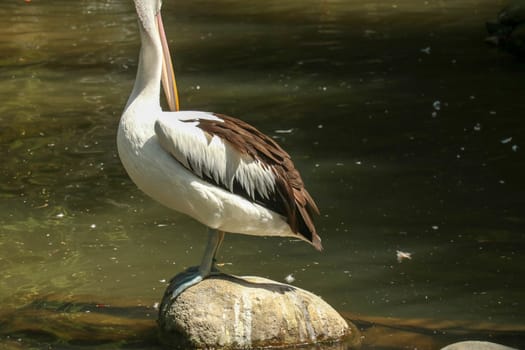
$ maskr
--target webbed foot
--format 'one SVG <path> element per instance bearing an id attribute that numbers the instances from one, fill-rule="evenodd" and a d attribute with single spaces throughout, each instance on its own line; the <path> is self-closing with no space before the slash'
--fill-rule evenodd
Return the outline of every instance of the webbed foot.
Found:
<path id="1" fill-rule="evenodd" d="M 203 259 L 199 267 L 191 267 L 181 274 L 176 276 L 170 283 L 169 290 L 173 289 L 171 298 L 172 300 L 176 298 L 184 291 L 190 287 L 197 284 L 210 275 L 218 275 L 222 273 L 217 268 L 215 262 L 215 255 L 224 238 L 224 232 L 211 229 L 209 229 L 209 237 L 208 242 Z"/>

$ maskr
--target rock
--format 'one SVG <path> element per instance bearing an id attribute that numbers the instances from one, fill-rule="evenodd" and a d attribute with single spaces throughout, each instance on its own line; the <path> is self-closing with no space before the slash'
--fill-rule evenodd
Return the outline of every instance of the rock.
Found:
<path id="1" fill-rule="evenodd" d="M 521 58 L 525 58 L 525 0 L 514 0 L 499 13 L 496 21 L 491 21 L 487 22 L 486 27 L 489 34 L 485 41 L 492 44 Z"/>
<path id="2" fill-rule="evenodd" d="M 159 312 L 159 322 L 162 342 L 172 347 L 189 348 L 252 348 L 301 345 L 330 342 L 334 343 L 341 342 L 358 344 L 360 339 L 359 333 L 356 327 L 347 323 L 333 308 L 316 295 L 299 288 L 259 277 L 236 277 L 222 274 L 208 278 L 198 284 L 187 289 L 174 300 L 170 300 L 173 287 L 181 277 L 181 273 L 173 279 L 164 296 Z"/>
<path id="3" fill-rule="evenodd" d="M 456 343 L 446 346 L 440 350 L 518 350 L 513 348 L 502 345 L 494 343 L 482 341 L 464 341 Z"/>
<path id="4" fill-rule="evenodd" d="M 505 25 L 516 25 L 521 23 L 525 23 L 525 0 L 512 0 L 498 15 L 498 22 Z"/>
<path id="5" fill-rule="evenodd" d="M 506 46 L 506 50 L 511 53 L 521 58 L 525 58 L 525 21 L 523 23 L 516 25 L 513 30 L 510 34 L 507 41 Z"/>

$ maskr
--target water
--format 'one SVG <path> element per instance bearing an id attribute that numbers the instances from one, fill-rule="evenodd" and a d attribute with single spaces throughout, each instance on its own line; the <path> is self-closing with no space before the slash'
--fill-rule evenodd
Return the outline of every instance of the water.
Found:
<path id="1" fill-rule="evenodd" d="M 183 109 L 215 111 L 245 119 L 276 139 L 289 151 L 323 213 L 316 222 L 326 250 L 320 254 L 305 243 L 276 238 L 256 238 L 229 234 L 219 255 L 226 272 L 264 276 L 280 281 L 292 273 L 295 285 L 315 292 L 348 317 L 361 319 L 422 320 L 467 324 L 465 338 L 504 340 L 508 345 L 525 346 L 525 316 L 523 268 L 525 191 L 523 179 L 525 66 L 512 57 L 484 45 L 484 21 L 494 18 L 504 2 L 483 0 L 433 1 L 259 1 L 201 1 L 165 3 L 163 15 L 172 48 Z M 0 288 L 2 337 L 5 347 L 99 348 L 125 346 L 126 342 L 88 341 L 90 331 L 48 330 L 28 324 L 33 309 L 43 312 L 45 323 L 55 319 L 57 312 L 49 312 L 69 305 L 77 311 L 102 311 L 137 318 L 154 327 L 154 303 L 159 301 L 168 281 L 174 274 L 199 262 L 206 237 L 205 228 L 191 219 L 168 210 L 146 197 L 130 182 L 117 157 L 115 139 L 118 120 L 134 81 L 139 43 L 134 10 L 131 1 L 39 1 L 3 1 L 0 19 L 4 24 L 0 36 L 0 227 Z M 12 322 L 13 309 L 26 305 L 30 317 L 19 310 L 21 322 Z M 154 337 L 146 336 L 141 341 L 143 348 L 157 348 Z M 397 250 L 412 253 L 412 259 L 396 260 Z M 439 343 L 443 334 L 429 335 Z"/>

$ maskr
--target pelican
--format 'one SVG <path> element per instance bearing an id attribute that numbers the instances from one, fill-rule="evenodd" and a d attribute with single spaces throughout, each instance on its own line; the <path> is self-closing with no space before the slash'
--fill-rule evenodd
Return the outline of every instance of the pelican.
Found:
<path id="1" fill-rule="evenodd" d="M 198 268 L 193 270 L 173 292 L 175 298 L 187 288 L 198 283 L 215 271 L 215 256 L 226 232 L 260 236 L 279 236 L 299 238 L 310 243 L 318 250 L 322 250 L 321 240 L 317 233 L 312 217 L 320 212 L 305 186 L 290 157 L 274 140 L 243 121 L 224 115 L 199 111 L 179 111 L 177 93 L 170 55 L 161 17 L 161 0 L 134 0 L 138 18 L 141 42 L 138 67 L 135 83 L 120 120 L 117 136 L 118 153 L 122 163 L 131 179 L 144 193 L 167 207 L 188 215 L 208 227 L 208 241 L 203 258 Z M 160 104 L 160 91 L 161 81 L 169 107 L 173 111 L 163 111 Z"/>

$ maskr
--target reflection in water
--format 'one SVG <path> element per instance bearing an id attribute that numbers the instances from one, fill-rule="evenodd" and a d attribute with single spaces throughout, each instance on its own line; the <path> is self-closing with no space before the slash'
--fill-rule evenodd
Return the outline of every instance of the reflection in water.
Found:
<path id="1" fill-rule="evenodd" d="M 319 254 L 306 244 L 282 239 L 228 235 L 220 255 L 231 273 L 258 275 L 280 280 L 293 273 L 295 284 L 318 294 L 342 312 L 381 317 L 487 322 L 517 327 L 524 324 L 522 265 L 524 192 L 523 183 L 523 86 L 524 66 L 508 56 L 483 45 L 484 22 L 494 17 L 504 1 L 314 1 L 258 2 L 200 0 L 165 4 L 164 18 L 174 55 L 183 108 L 215 111 L 243 118 L 277 139 L 292 155 L 324 215 L 317 221 L 326 251 Z M 138 191 L 125 174 L 116 154 L 116 126 L 134 79 L 139 43 L 133 6 L 130 1 L 57 1 L 3 3 L 0 17 L 5 29 L 0 32 L 0 153 L 0 299 L 5 310 L 57 293 L 64 301 L 84 294 L 98 302 L 122 298 L 127 306 L 151 307 L 161 297 L 167 282 L 175 273 L 199 262 L 206 236 L 200 224 L 161 207 Z M 524 346 L 518 331 L 506 338 L 508 345 Z M 412 260 L 396 261 L 397 250 L 412 253 Z"/>

